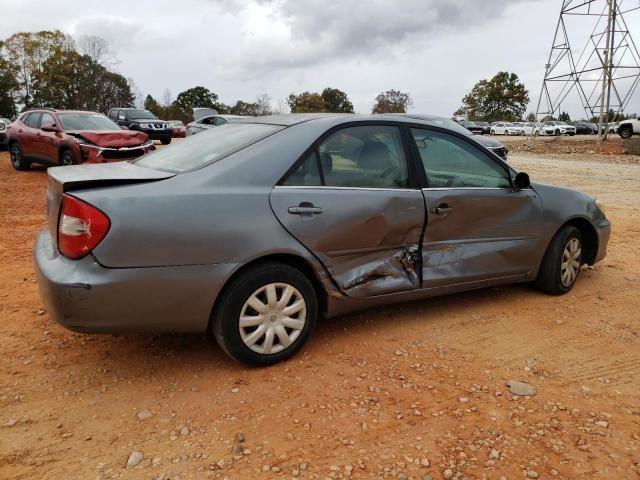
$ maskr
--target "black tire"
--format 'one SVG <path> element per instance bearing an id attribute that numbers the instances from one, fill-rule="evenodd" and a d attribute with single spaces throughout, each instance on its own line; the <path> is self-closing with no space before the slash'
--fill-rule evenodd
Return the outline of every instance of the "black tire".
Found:
<path id="1" fill-rule="evenodd" d="M 31 166 L 31 162 L 23 156 L 23 151 L 19 143 L 17 141 L 10 144 L 9 148 L 11 161 L 12 165 L 16 170 L 21 171 L 29 170 Z"/>
<path id="2" fill-rule="evenodd" d="M 318 304 L 316 292 L 310 280 L 300 271 L 287 265 L 273 262 L 258 264 L 242 272 L 232 279 L 225 289 L 217 303 L 211 322 L 212 332 L 218 344 L 227 355 L 236 360 L 245 364 L 255 366 L 265 366 L 277 363 L 292 356 L 302 347 L 313 331 L 317 322 L 318 310 Z M 306 313 L 304 324 L 299 334 L 289 346 L 275 353 L 267 354 L 256 352 L 246 345 L 242 338 L 240 324 L 240 316 L 248 299 L 263 287 L 274 283 L 280 283 L 292 286 L 300 293 L 306 305 Z M 266 337 L 262 342 L 262 347 L 266 341 Z"/>
<path id="3" fill-rule="evenodd" d="M 623 128 L 619 128 L 618 133 L 621 138 L 626 139 L 630 138 L 633 134 L 632 128 L 630 127 L 621 127 Z"/>
<path id="4" fill-rule="evenodd" d="M 162 144 L 162 145 L 166 145 L 170 144 L 172 140 L 171 137 L 162 137 L 160 140 Z"/>
<path id="5" fill-rule="evenodd" d="M 77 159 L 75 154 L 70 148 L 65 148 L 60 151 L 59 160 L 59 166 L 68 166 L 78 164 Z"/>
<path id="6" fill-rule="evenodd" d="M 556 129 L 554 133 L 555 133 L 555 136 L 559 136 L 561 135 L 561 131 L 558 129 Z"/>
<path id="7" fill-rule="evenodd" d="M 574 136 L 577 134 L 573 133 L 569 133 L 569 136 Z"/>
<path id="8" fill-rule="evenodd" d="M 491 130 L 490 133 L 490 135 L 495 135 L 495 131 L 493 130 Z"/>
<path id="9" fill-rule="evenodd" d="M 568 225 L 558 231 L 551 241 L 543 258 L 539 272 L 534 284 L 539 290 L 552 295 L 560 295 L 565 294 L 572 289 L 579 276 L 580 268 L 579 266 L 571 283 L 563 283 L 562 276 L 562 267 L 565 251 L 572 239 L 578 239 L 580 251 L 584 249 L 582 234 L 576 227 Z M 581 253 L 578 262 L 581 266 L 582 260 Z"/>

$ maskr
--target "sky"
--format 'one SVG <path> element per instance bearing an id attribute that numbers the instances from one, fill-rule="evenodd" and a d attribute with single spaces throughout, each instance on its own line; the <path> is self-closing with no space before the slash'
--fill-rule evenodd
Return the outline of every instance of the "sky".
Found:
<path id="1" fill-rule="evenodd" d="M 270 95 L 276 108 L 284 104 L 289 93 L 319 91 L 328 86 L 341 89 L 348 94 L 357 112 L 370 113 L 376 94 L 391 89 L 409 92 L 413 101 L 412 112 L 451 116 L 476 82 L 504 70 L 516 73 L 530 91 L 531 102 L 528 111 L 535 111 L 560 7 L 561 0 L 175 0 L 108 0 L 0 0 L 0 40 L 20 31 L 59 29 L 77 38 L 82 34 L 99 35 L 108 41 L 118 62 L 113 68 L 125 76 L 133 78 L 140 91 L 161 100 L 166 88 L 174 95 L 193 86 L 202 85 L 217 93 L 223 103 L 232 104 L 239 100 L 252 101 L 264 92 Z M 593 21 L 580 19 L 570 26 L 576 57 L 594 26 Z M 574 116 L 583 116 L 577 95 L 570 95 L 562 106 Z M 640 11 L 628 14 L 629 29 L 640 38 Z M 636 92 L 627 111 L 640 113 L 640 88 Z"/>

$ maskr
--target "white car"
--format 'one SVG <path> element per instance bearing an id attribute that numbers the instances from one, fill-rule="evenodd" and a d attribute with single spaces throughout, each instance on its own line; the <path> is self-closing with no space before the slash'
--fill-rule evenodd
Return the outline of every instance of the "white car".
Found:
<path id="1" fill-rule="evenodd" d="M 575 126 L 570 125 L 565 122 L 561 121 L 548 121 L 543 124 L 540 133 L 546 135 L 553 135 L 557 136 L 562 135 L 568 135 L 573 136 L 576 134 L 576 130 Z"/>
<path id="2" fill-rule="evenodd" d="M 493 124 L 492 123 L 490 133 L 492 135 L 524 135 L 524 130 L 520 127 L 509 122 L 497 122 Z"/>
<path id="3" fill-rule="evenodd" d="M 541 123 L 533 122 L 525 122 L 522 126 L 525 135 L 530 136 L 534 136 L 539 135 L 541 126 Z"/>
<path id="4" fill-rule="evenodd" d="M 0 117 L 0 147 L 3 147 L 7 145 L 7 132 L 8 128 L 11 123 L 12 122 L 8 119 Z"/>

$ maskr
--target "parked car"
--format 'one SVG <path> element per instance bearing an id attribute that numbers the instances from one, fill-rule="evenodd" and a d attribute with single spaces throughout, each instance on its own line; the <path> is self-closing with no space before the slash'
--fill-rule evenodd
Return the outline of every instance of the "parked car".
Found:
<path id="1" fill-rule="evenodd" d="M 509 122 L 496 122 L 491 125 L 491 129 L 490 134 L 493 135 L 524 135 L 524 131 L 522 128 L 515 125 Z"/>
<path id="2" fill-rule="evenodd" d="M 531 136 L 535 136 L 539 135 L 541 126 L 541 123 L 535 122 L 524 122 L 521 128 L 523 129 L 524 135 Z"/>
<path id="3" fill-rule="evenodd" d="M 434 126 L 446 128 L 467 136 L 480 145 L 498 156 L 506 162 L 509 149 L 503 144 L 492 138 L 472 134 L 471 132 L 454 121 L 444 117 L 420 114 L 393 114 L 397 115 L 420 120 Z"/>
<path id="4" fill-rule="evenodd" d="M 168 122 L 172 131 L 172 138 L 185 138 L 186 136 L 186 128 L 183 122 L 179 120 L 169 120 Z"/>
<path id="5" fill-rule="evenodd" d="M 7 147 L 7 134 L 8 128 L 11 123 L 12 122 L 8 119 L 0 117 L 0 147 Z"/>
<path id="6" fill-rule="evenodd" d="M 629 138 L 635 134 L 640 134 L 640 116 L 635 119 L 628 119 L 620 122 L 618 126 L 617 132 L 621 137 L 625 139 Z"/>
<path id="7" fill-rule="evenodd" d="M 531 282 L 548 294 L 565 294 L 573 288 L 583 265 L 593 265 L 605 256 L 611 227 L 597 200 L 574 190 L 536 183 L 481 147 L 472 137 L 410 116 L 378 115 L 312 114 L 253 118 L 212 129 L 186 141 L 125 164 L 49 168 L 48 224 L 35 243 L 35 263 L 40 292 L 48 311 L 60 324 L 79 332 L 211 332 L 223 350 L 234 359 L 253 365 L 268 365 L 292 356 L 309 338 L 319 317 L 329 317 L 360 309 L 508 283 Z"/>
<path id="8" fill-rule="evenodd" d="M 481 121 L 475 121 L 475 123 L 483 128 L 483 134 L 490 134 L 491 126 L 489 122 Z"/>
<path id="9" fill-rule="evenodd" d="M 18 170 L 28 170 L 32 163 L 67 166 L 82 163 L 101 163 L 134 159 L 156 148 L 145 133 L 135 131 L 123 130 L 104 115 L 96 112 L 46 109 L 34 109 L 24 113 L 8 128 L 8 143 L 12 165 Z"/>
<path id="10" fill-rule="evenodd" d="M 593 128 L 594 124 L 587 122 L 582 121 L 578 121 L 573 123 L 573 127 L 574 126 L 576 130 L 576 134 L 584 134 L 589 135 L 598 133 L 597 132 L 597 125 Z"/>
<path id="11" fill-rule="evenodd" d="M 187 127 L 186 135 L 189 136 L 194 135 L 203 131 L 213 128 L 249 118 L 244 116 L 220 114 L 214 114 L 212 115 L 204 116 L 195 118 L 194 122 L 187 124 L 186 129 Z"/>
<path id="12" fill-rule="evenodd" d="M 543 123 L 540 133 L 546 135 L 556 135 L 554 136 L 567 135 L 574 136 L 576 133 L 576 127 L 573 126 L 563 121 L 548 121 Z"/>
<path id="13" fill-rule="evenodd" d="M 485 130 L 483 126 L 479 125 L 472 121 L 464 120 L 459 122 L 459 124 L 474 134 L 483 134 Z"/>
<path id="14" fill-rule="evenodd" d="M 151 140 L 159 140 L 163 145 L 167 145 L 171 143 L 172 135 L 172 130 L 170 124 L 157 118 L 153 113 L 145 109 L 129 108 L 111 108 L 108 114 L 109 118 L 119 125 L 135 131 L 140 131 L 148 135 Z"/>

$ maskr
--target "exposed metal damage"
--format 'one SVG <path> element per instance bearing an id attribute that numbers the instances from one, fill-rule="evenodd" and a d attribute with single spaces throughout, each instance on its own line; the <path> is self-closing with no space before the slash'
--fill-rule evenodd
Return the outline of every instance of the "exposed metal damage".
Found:
<path id="1" fill-rule="evenodd" d="M 392 253 L 387 250 L 376 252 L 368 255 L 373 258 L 365 260 L 361 257 L 356 258 L 357 265 L 352 268 L 346 263 L 339 265 L 344 269 L 342 273 L 331 272 L 341 289 L 348 295 L 354 297 L 364 297 L 413 289 L 420 284 L 419 267 L 419 245 L 410 245 Z"/>

